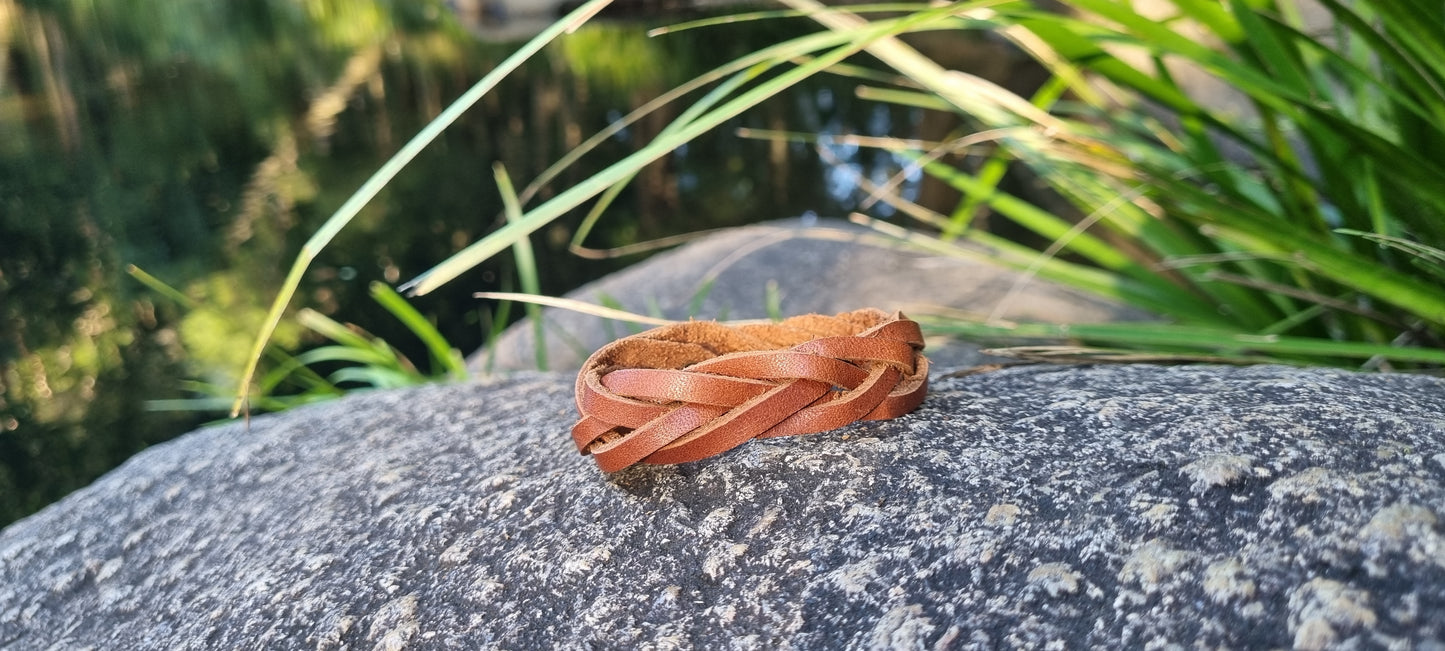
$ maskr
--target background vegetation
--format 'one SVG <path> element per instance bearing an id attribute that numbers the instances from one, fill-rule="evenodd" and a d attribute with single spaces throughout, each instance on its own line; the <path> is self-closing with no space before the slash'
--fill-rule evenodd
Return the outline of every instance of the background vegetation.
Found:
<path id="1" fill-rule="evenodd" d="M 225 412 L 156 411 L 233 389 L 258 325 L 301 243 L 397 148 L 517 46 L 482 42 L 457 23 L 439 2 L 268 0 L 260 2 L 164 3 L 106 0 L 82 3 L 0 0 L 0 526 L 92 481 L 144 447 L 173 437 Z M 307 324 L 361 324 L 420 374 L 434 374 L 431 349 L 372 295 L 373 282 L 393 286 L 462 248 L 503 221 L 491 163 L 501 160 L 516 178 L 529 180 L 584 138 L 674 84 L 763 43 L 806 31 L 804 24 L 726 30 L 692 39 L 647 40 L 643 24 L 601 22 L 545 49 L 465 116 L 386 188 L 312 265 L 300 288 Z M 590 240 L 599 247 L 818 210 L 838 213 L 857 204 L 854 196 L 829 194 L 818 158 L 803 145 L 781 151 L 720 132 L 642 174 Z M 814 125 L 819 130 L 908 129 L 918 110 L 878 108 L 852 99 L 845 83 L 818 81 L 799 96 L 768 103 L 734 126 Z M 504 253 L 438 294 L 412 302 L 455 348 L 470 353 L 489 333 L 492 304 L 470 298 L 476 290 L 519 289 L 510 255 Z M 540 291 L 557 293 L 624 265 L 629 260 L 578 260 L 563 253 L 579 216 L 570 216 L 535 236 Z M 666 111 L 602 142 L 597 161 L 625 156 L 667 124 Z M 278 349 L 298 356 L 335 342 L 289 316 L 275 337 Z M 597 170 L 599 163 L 585 160 L 539 193 L 544 198 Z M 318 376 L 301 374 L 274 390 L 277 397 L 309 391 Z M 849 163 L 865 167 L 898 163 L 861 153 Z M 131 264 L 155 280 L 148 284 L 126 273 Z M 342 365 L 323 362 L 317 369 L 323 379 Z M 262 371 L 279 369 L 281 356 L 269 358 Z"/>
<path id="2" fill-rule="evenodd" d="M 991 0 L 937 5 L 825 7 L 814 0 L 781 0 L 796 11 L 729 17 L 730 22 L 803 14 L 829 29 L 753 52 L 714 72 L 722 82 L 645 147 L 453 256 L 407 285 L 423 295 L 610 187 L 624 186 L 635 170 L 749 107 L 821 72 L 860 77 L 859 96 L 884 102 L 951 112 L 963 119 L 963 129 L 935 143 L 875 137 L 868 145 L 896 152 L 964 195 L 947 213 L 917 203 L 865 177 L 857 183 L 933 232 L 933 236 L 881 227 L 934 252 L 993 261 L 1135 305 L 1170 319 L 1168 323 L 1046 327 L 948 315 L 932 323 L 938 330 L 967 336 L 1024 339 L 1050 336 L 1201 358 L 1332 364 L 1359 368 L 1435 370 L 1445 361 L 1445 249 L 1445 170 L 1432 154 L 1445 139 L 1445 27 L 1419 16 L 1440 14 L 1441 6 L 1426 0 L 1364 0 L 1306 5 L 1310 20 L 1292 0 L 1158 1 L 1076 0 L 1063 9 Z M 998 35 L 1034 56 L 1053 76 L 1031 95 L 1020 95 L 988 80 L 944 67 L 899 36 L 936 31 Z M 1010 195 L 997 186 L 1012 165 L 1028 169 L 1063 201 L 1047 208 Z M 976 223 L 990 213 L 1040 238 L 1034 242 L 1003 238 Z M 899 73 L 893 79 L 847 66 L 862 51 Z M 818 140 L 817 135 L 784 135 L 798 141 Z"/>
<path id="3" fill-rule="evenodd" d="M 405 374 L 453 359 L 400 330 L 380 332 L 399 310 L 359 294 L 415 276 L 416 306 L 456 348 L 471 349 L 490 328 L 471 292 L 517 286 L 509 253 L 534 247 L 541 278 L 529 290 L 556 294 L 619 263 L 556 264 L 587 208 L 604 212 L 594 242 L 607 245 L 797 213 L 867 210 L 854 218 L 938 253 L 990 260 L 1146 308 L 1168 319 L 1162 324 L 1014 324 L 978 315 L 934 314 L 933 329 L 977 338 L 1047 340 L 1211 358 L 1333 364 L 1350 368 L 1436 371 L 1445 363 L 1445 171 L 1434 157 L 1445 136 L 1445 29 L 1431 0 L 1325 0 L 1311 19 L 1289 0 L 1070 1 L 1063 12 L 1019 0 L 828 9 L 807 0 L 784 0 L 790 9 L 685 26 L 656 41 L 614 24 L 592 25 L 545 48 L 482 98 L 358 213 L 335 211 L 391 154 L 514 48 L 477 44 L 435 4 L 304 1 L 156 9 L 116 0 L 74 7 L 0 0 L 0 129 L 0 247 L 3 396 L 0 415 L 0 516 L 27 513 L 194 420 L 142 411 L 148 397 L 185 397 L 178 376 L 231 385 L 255 335 L 295 352 L 308 331 L 282 311 L 298 294 L 307 326 Z M 505 176 L 530 181 L 593 134 L 676 85 L 693 91 L 636 116 L 504 217 Z M 992 80 L 962 71 L 950 53 L 980 46 L 985 53 L 1028 53 L 1039 66 L 1005 68 Z M 335 240 L 285 288 L 283 274 L 308 234 L 344 226 Z M 174 301 L 123 276 L 127 262 L 180 289 Z M 338 325 L 363 322 L 396 350 Z M 301 359 L 339 361 L 334 347 Z"/>

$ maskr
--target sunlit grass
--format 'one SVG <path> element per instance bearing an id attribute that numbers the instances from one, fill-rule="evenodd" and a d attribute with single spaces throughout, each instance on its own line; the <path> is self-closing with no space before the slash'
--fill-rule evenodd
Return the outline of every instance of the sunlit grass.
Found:
<path id="1" fill-rule="evenodd" d="M 501 80 L 534 55 L 549 42 L 568 30 L 575 29 L 612 0 L 590 0 L 533 39 L 501 63 L 443 111 L 385 163 L 307 240 L 287 276 L 266 317 L 241 376 L 238 393 L 231 407 L 232 418 L 239 414 L 249 394 L 258 363 L 285 311 L 296 291 L 306 270 L 315 257 L 408 163 L 468 109 L 495 87 Z"/>
<path id="2" fill-rule="evenodd" d="M 446 260 L 404 285 L 402 289 L 421 296 L 499 253 L 513 247 L 521 239 L 592 198 L 627 183 L 638 170 L 694 138 L 810 76 L 819 73 L 857 53 L 874 40 L 916 29 L 925 29 L 949 18 L 952 7 L 935 7 L 873 24 L 860 35 L 814 34 L 751 53 L 712 73 L 726 78 L 719 87 L 687 111 L 662 136 L 581 183 L 572 186 Z M 267 316 L 241 380 L 232 415 L 240 411 L 249 392 L 260 357 L 291 300 L 307 267 L 321 249 L 422 149 L 506 75 L 555 37 L 585 21 L 609 1 L 591 0 L 522 47 L 444 111 L 376 172 L 304 245 Z M 794 58 L 811 56 L 801 65 L 790 65 Z M 757 82 L 768 72 L 777 73 Z"/>
<path id="3" fill-rule="evenodd" d="M 957 188 L 966 198 L 952 216 L 938 215 L 883 191 L 880 195 L 923 226 L 993 249 L 997 261 L 1035 275 L 1148 309 L 1177 323 L 1064 328 L 1024 324 L 1008 328 L 953 318 L 932 320 L 940 330 L 976 337 L 1045 337 L 1349 366 L 1439 366 L 1445 301 L 1437 257 L 1445 213 L 1445 173 L 1431 153 L 1445 138 L 1439 117 L 1445 108 L 1445 57 L 1432 44 L 1441 27 L 1412 19 L 1395 0 L 1361 3 L 1353 8 L 1329 3 L 1338 27 L 1334 35 L 1353 46 L 1339 52 L 1290 23 L 1295 12 L 1283 3 L 1221 5 L 1178 0 L 1176 18 L 1162 21 L 1137 14 L 1126 4 L 1104 0 L 1078 0 L 1065 12 L 1040 11 L 1026 3 L 1003 3 L 969 18 L 1022 44 L 1057 75 L 1030 103 L 1050 112 L 1046 120 L 984 83 L 943 70 L 894 39 L 881 39 L 868 50 L 929 92 L 878 88 L 859 95 L 916 106 L 949 107 L 976 126 L 1008 159 L 1027 165 L 1078 208 L 1075 215 L 1052 215 L 999 190 L 999 156 L 974 169 L 956 169 L 904 140 L 877 144 L 912 157 L 926 172 Z M 1174 81 L 1166 64 L 1188 62 L 1245 94 L 1254 115 L 1233 116 L 1196 101 Z M 1034 252 L 968 226 L 980 205 L 1047 239 L 1052 244 Z M 786 0 L 840 33 L 857 33 L 867 22 L 842 10 L 828 10 L 807 0 Z M 1223 45 L 1216 49 L 1174 32 L 1171 21 L 1202 23 Z M 1125 90 L 1122 104 L 1095 90 L 1099 78 Z M 1113 55 L 1121 49 L 1147 53 L 1142 67 Z M 931 247 L 939 253 L 973 255 L 940 242 Z M 1072 101 L 1064 103 L 1057 80 L 1066 80 Z M 1224 144 L 1243 154 L 1221 154 Z"/>
<path id="4" fill-rule="evenodd" d="M 597 134 L 515 195 L 501 172 L 497 183 L 507 206 L 507 224 L 402 287 L 423 295 L 505 249 L 527 259 L 529 234 L 595 199 L 570 245 L 579 252 L 590 229 L 636 172 L 698 136 L 816 73 L 842 74 L 859 79 L 862 99 L 955 112 L 971 129 L 953 141 L 930 143 L 884 137 L 857 144 L 889 149 L 964 196 L 947 214 L 905 201 L 888 185 L 860 181 L 872 201 L 886 201 L 913 222 L 908 230 L 856 214 L 855 220 L 940 255 L 985 259 L 1022 271 L 1021 284 L 1036 278 L 1071 286 L 1160 315 L 1167 323 L 1052 326 L 1013 324 L 943 312 L 928 320 L 935 331 L 984 339 L 1063 339 L 1203 358 L 1339 365 L 1360 368 L 1439 368 L 1445 327 L 1445 166 L 1438 159 L 1445 138 L 1445 26 L 1420 18 L 1404 0 L 1324 1 L 1335 26 L 1327 37 L 1307 33 L 1289 0 L 1244 4 L 1175 0 L 1163 21 L 1115 0 L 1070 0 L 1066 11 L 1047 11 L 1022 0 L 866 7 L 903 12 L 869 19 L 859 9 L 827 8 L 811 0 L 783 0 L 789 9 L 676 27 L 698 30 L 719 22 L 809 17 L 826 30 L 761 49 L 679 86 Z M 593 0 L 535 39 L 455 103 L 390 161 L 307 243 L 260 334 L 240 392 L 249 392 L 256 362 L 309 261 L 406 162 L 510 70 L 560 32 L 583 21 L 607 0 Z M 987 29 L 1014 41 L 1055 76 L 1026 98 L 978 77 L 941 67 L 897 38 L 911 31 Z M 621 160 L 535 206 L 527 205 L 544 185 L 613 133 L 663 105 L 708 88 L 654 139 Z M 1238 116 L 1198 101 L 1174 76 L 1182 63 L 1239 91 L 1250 110 Z M 1074 208 L 1057 215 L 1000 188 L 1009 168 L 1026 165 Z M 1049 243 L 1034 249 L 973 226 L 985 214 L 1009 220 Z M 958 152 L 981 153 L 982 163 L 968 168 L 945 162 Z M 865 52 L 888 67 L 885 72 L 858 66 L 854 56 Z M 1174 28 L 1187 22 L 1210 37 L 1187 37 Z M 534 336 L 540 347 L 544 332 L 534 313 Z M 810 135 L 751 134 L 808 141 Z M 538 291 L 523 273 L 524 292 Z"/>
<path id="5" fill-rule="evenodd" d="M 430 358 L 430 369 L 423 370 L 396 350 L 390 343 L 353 326 L 346 325 L 309 308 L 300 309 L 295 316 L 296 322 L 307 330 L 332 342 L 293 356 L 269 346 L 264 353 L 274 364 L 256 383 L 256 391 L 248 397 L 249 406 L 260 411 L 278 411 L 337 397 L 358 388 L 394 388 L 444 380 L 460 380 L 468 374 L 461 352 L 452 347 L 432 323 L 403 297 L 384 283 L 374 282 L 369 286 L 372 299 L 395 317 L 424 344 Z M 182 382 L 182 387 L 199 397 L 152 400 L 145 404 L 149 410 L 212 412 L 228 410 L 233 388 L 201 380 Z M 213 309 L 193 300 L 154 276 L 132 265 L 127 271 L 144 285 L 188 311 Z M 317 368 L 334 368 L 324 376 Z"/>

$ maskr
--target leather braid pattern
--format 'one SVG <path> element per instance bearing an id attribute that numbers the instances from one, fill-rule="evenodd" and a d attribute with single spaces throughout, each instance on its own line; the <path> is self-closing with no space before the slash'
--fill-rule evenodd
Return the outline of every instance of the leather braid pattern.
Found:
<path id="1" fill-rule="evenodd" d="M 725 452 L 751 439 L 821 432 L 861 420 L 889 419 L 911 412 L 923 401 L 927 390 L 928 365 L 919 326 L 899 313 L 889 314 L 873 308 L 829 316 L 803 315 L 775 323 L 732 325 L 701 321 L 669 325 L 617 340 L 597 351 L 587 360 L 577 379 L 576 398 L 581 418 L 571 431 L 579 452 L 593 455 L 603 471 L 614 472 L 636 463 L 665 464 L 693 461 Z"/>

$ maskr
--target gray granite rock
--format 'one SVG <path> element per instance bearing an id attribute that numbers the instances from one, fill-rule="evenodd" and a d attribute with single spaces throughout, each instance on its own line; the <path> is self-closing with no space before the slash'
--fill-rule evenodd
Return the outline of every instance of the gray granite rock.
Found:
<path id="1" fill-rule="evenodd" d="M 1057 323 L 1102 322 L 1150 318 L 1146 314 L 992 264 L 927 253 L 844 221 L 827 219 L 792 219 L 721 231 L 652 258 L 568 293 L 567 297 L 595 304 L 611 298 L 631 312 L 674 319 L 752 319 L 769 317 L 766 298 L 770 284 L 778 289 L 781 316 L 811 313 L 832 314 L 867 307 L 906 311 L 920 305 L 951 307 L 989 314 L 998 309 L 998 318 Z M 615 338 L 632 333 L 628 325 L 564 310 L 546 309 L 544 315 L 548 370 L 576 370 L 588 355 Z M 486 351 L 473 355 L 468 364 L 475 370 L 537 370 L 533 328 L 525 321 L 513 326 L 493 345 L 490 360 Z M 972 347 L 934 347 L 940 362 L 966 364 L 980 361 Z"/>
<path id="2" fill-rule="evenodd" d="M 1441 648 L 1445 616 L 1445 379 L 1272 367 L 1118 365 L 1089 367 L 1029 366 L 936 380 L 928 401 L 913 415 L 805 437 L 756 441 L 715 459 L 672 467 L 640 467 L 606 477 L 570 448 L 571 377 L 535 373 L 495 382 L 369 393 L 240 424 L 202 430 L 146 451 L 84 490 L 0 532 L 0 648 L 132 648 L 836 648 L 1152 647 Z"/>

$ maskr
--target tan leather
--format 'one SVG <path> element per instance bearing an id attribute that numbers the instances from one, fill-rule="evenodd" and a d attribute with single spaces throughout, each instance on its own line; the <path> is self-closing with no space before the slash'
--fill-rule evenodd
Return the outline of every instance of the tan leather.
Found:
<path id="1" fill-rule="evenodd" d="M 729 326 L 714 322 L 691 322 L 666 326 L 617 340 L 591 355 L 577 378 L 576 398 L 581 418 L 571 432 L 580 452 L 593 455 L 603 471 L 613 472 L 636 463 L 667 464 L 697 460 L 729 450 L 753 438 L 813 433 L 829 430 L 860 420 L 890 419 L 910 412 L 922 402 L 927 392 L 928 361 L 921 353 L 924 346 L 919 326 L 899 313 L 889 314 L 873 308 L 835 315 L 802 315 L 779 322 Z"/>

